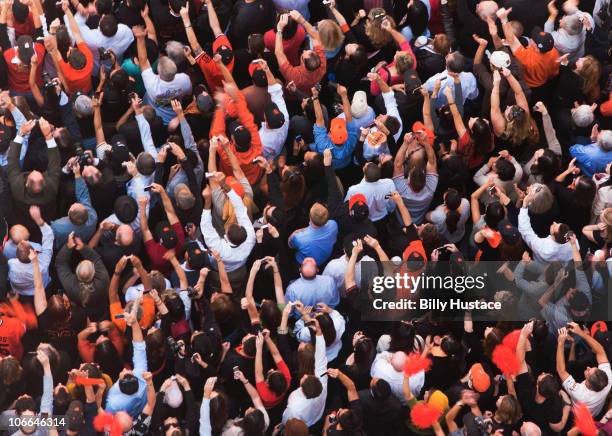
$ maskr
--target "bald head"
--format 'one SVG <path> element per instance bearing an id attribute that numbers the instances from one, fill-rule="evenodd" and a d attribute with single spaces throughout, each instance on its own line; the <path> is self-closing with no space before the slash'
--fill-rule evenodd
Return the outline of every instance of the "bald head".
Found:
<path id="1" fill-rule="evenodd" d="M 16 224 L 11 227 L 9 231 L 9 236 L 13 243 L 18 245 L 21 241 L 25 241 L 29 240 L 30 234 L 26 227 L 20 224 Z"/>
<path id="2" fill-rule="evenodd" d="M 133 230 L 130 226 L 126 224 L 122 224 L 117 228 L 116 233 L 116 243 L 121 246 L 124 247 L 130 246 L 133 242 L 134 234 Z"/>
<path id="3" fill-rule="evenodd" d="M 95 274 L 95 270 L 93 262 L 89 260 L 83 260 L 78 264 L 75 272 L 78 280 L 82 282 L 86 282 L 87 283 L 92 282 Z"/>
<path id="4" fill-rule="evenodd" d="M 538 425 L 532 422 L 524 422 L 520 429 L 520 432 L 521 436 L 541 436 L 542 432 Z"/>
<path id="5" fill-rule="evenodd" d="M 26 180 L 26 190 L 31 194 L 38 194 L 43 191 L 44 185 L 44 178 L 42 173 L 38 171 L 32 171 L 28 176 Z"/>

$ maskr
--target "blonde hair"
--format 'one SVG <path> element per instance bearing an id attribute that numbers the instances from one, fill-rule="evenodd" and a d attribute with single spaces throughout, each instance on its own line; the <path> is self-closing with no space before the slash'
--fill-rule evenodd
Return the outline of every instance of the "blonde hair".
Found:
<path id="1" fill-rule="evenodd" d="M 402 51 L 397 54 L 395 61 L 395 67 L 398 74 L 402 74 L 409 70 L 413 69 L 414 65 L 414 61 L 412 56 L 406 51 Z"/>
<path id="2" fill-rule="evenodd" d="M 317 28 L 319 35 L 320 40 L 322 45 L 326 51 L 331 52 L 335 51 L 339 47 L 344 43 L 345 36 L 340 27 L 336 22 L 330 19 L 324 19 L 319 22 Z"/>
<path id="3" fill-rule="evenodd" d="M 223 206 L 222 217 L 221 217 L 224 224 L 224 229 L 226 233 L 232 224 L 238 224 L 234 208 L 230 201 L 225 201 Z M 245 196 L 242 200 L 247 209 L 248 216 L 252 221 L 253 212 L 255 209 L 255 205 L 252 198 L 249 196 Z"/>
<path id="4" fill-rule="evenodd" d="M 530 114 L 526 110 L 524 116 L 520 117 L 515 117 L 511 120 L 506 119 L 506 126 L 504 131 L 501 136 L 502 138 L 507 140 L 514 146 L 520 146 L 525 140 L 529 140 L 530 143 L 536 142 L 539 138 L 539 133 L 537 127 Z"/>
<path id="5" fill-rule="evenodd" d="M 385 15 L 385 19 L 391 23 L 391 27 L 395 29 L 395 20 L 390 16 L 388 16 L 383 8 L 373 8 L 369 12 L 365 27 L 365 32 L 374 47 L 379 49 L 391 43 L 392 38 L 389 32 L 385 31 L 381 26 L 382 20 L 380 19 L 375 20 L 374 17 L 382 14 Z"/>
<path id="6" fill-rule="evenodd" d="M 598 99 L 600 94 L 599 80 L 601 73 L 601 66 L 598 60 L 589 55 L 585 57 L 581 70 L 576 70 L 576 72 L 583 80 L 582 90 L 589 100 L 592 102 Z"/>

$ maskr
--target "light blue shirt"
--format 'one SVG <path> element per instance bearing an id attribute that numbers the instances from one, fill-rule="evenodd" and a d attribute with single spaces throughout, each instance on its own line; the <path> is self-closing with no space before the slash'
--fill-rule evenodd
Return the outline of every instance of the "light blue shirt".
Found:
<path id="1" fill-rule="evenodd" d="M 54 245 L 57 250 L 66 243 L 70 233 L 74 231 L 75 235 L 79 237 L 83 242 L 87 243 L 96 230 L 97 218 L 97 213 L 91 203 L 88 187 L 82 178 L 75 178 L 75 190 L 77 201 L 87 208 L 88 216 L 87 221 L 83 224 L 78 226 L 72 223 L 68 216 L 63 217 L 51 222 L 51 227 L 54 233 Z"/>
<path id="2" fill-rule="evenodd" d="M 290 238 L 289 242 L 290 246 L 296 250 L 296 260 L 300 265 L 306 257 L 311 257 L 315 259 L 317 265 L 321 265 L 329 259 L 338 234 L 338 226 L 335 220 L 329 220 L 326 224 L 320 227 L 314 227 L 311 225 L 303 229 L 296 231 Z"/>
<path id="3" fill-rule="evenodd" d="M 318 303 L 322 302 L 333 308 L 339 304 L 339 293 L 337 289 L 333 278 L 325 275 L 317 275 L 312 279 L 308 279 L 301 277 L 290 283 L 287 288 L 285 298 L 289 302 L 301 301 L 306 306 L 314 306 Z"/>
<path id="4" fill-rule="evenodd" d="M 430 93 L 433 91 L 436 80 L 446 77 L 441 82 L 440 91 L 437 98 L 433 103 L 435 108 L 443 106 L 447 103 L 446 97 L 443 92 L 444 88 L 447 87 L 454 89 L 454 83 L 453 78 L 449 76 L 447 70 L 436 74 L 429 78 L 423 85 Z M 478 97 L 479 93 L 476 78 L 471 72 L 461 72 L 459 74 L 463 99 L 463 104 L 467 99 L 472 100 Z"/>
<path id="5" fill-rule="evenodd" d="M 20 295 L 29 296 L 34 296 L 34 275 L 32 263 L 23 263 L 16 258 L 8 260 L 9 270 L 9 279 L 12 289 Z M 40 229 L 42 234 L 42 248 L 38 255 L 39 261 L 39 268 L 41 272 L 44 286 L 49 285 L 50 279 L 48 271 L 53 252 L 53 244 L 54 236 L 53 231 L 49 225 L 45 223 Z"/>
<path id="6" fill-rule="evenodd" d="M 131 395 L 127 395 L 121 392 L 119 388 L 119 381 L 115 382 L 109 390 L 106 402 L 105 411 L 113 413 L 123 411 L 127 412 L 132 418 L 136 418 L 141 413 L 147 402 L 146 389 L 147 391 L 147 385 L 142 375 L 147 369 L 146 345 L 143 340 L 142 342 L 132 342 L 133 346 L 133 374 L 138 380 L 138 388 L 137 392 Z"/>

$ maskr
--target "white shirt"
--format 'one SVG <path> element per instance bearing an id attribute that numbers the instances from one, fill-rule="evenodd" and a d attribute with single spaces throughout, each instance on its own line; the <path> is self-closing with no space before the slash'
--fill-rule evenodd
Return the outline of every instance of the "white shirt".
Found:
<path id="1" fill-rule="evenodd" d="M 344 297 L 345 295 L 345 273 L 348 267 L 348 259 L 346 254 L 338 258 L 330 261 L 325 268 L 322 275 L 331 277 L 335 283 L 337 292 Z M 355 279 L 357 287 L 361 287 L 361 261 L 373 261 L 375 260 L 365 254 L 355 265 Z"/>
<path id="2" fill-rule="evenodd" d="M 433 91 L 436 80 L 446 77 L 441 83 L 440 91 L 437 98 L 434 103 L 434 107 L 439 107 L 447 104 L 447 101 L 443 91 L 447 86 L 454 90 L 454 82 L 452 77 L 448 75 L 448 73 L 445 69 L 445 71 L 435 74 L 427 80 L 423 86 L 430 92 Z M 463 100 L 463 104 L 467 99 L 472 100 L 478 97 L 479 92 L 475 76 L 470 72 L 461 72 L 459 74 Z"/>
<path id="3" fill-rule="evenodd" d="M 287 138 L 289 127 L 289 115 L 283 95 L 282 86 L 278 83 L 268 86 L 268 93 L 270 94 L 272 102 L 276 104 L 281 112 L 284 116 L 284 123 L 280 128 L 274 129 L 268 128 L 265 122 L 264 122 L 259 130 L 259 134 L 263 147 L 263 155 L 268 160 L 272 160 L 279 156 Z"/>
<path id="4" fill-rule="evenodd" d="M 336 333 L 336 337 L 333 343 L 326 347 L 326 357 L 328 361 L 334 360 L 338 355 L 342 347 L 342 336 L 345 330 L 345 320 L 341 314 L 334 309 L 330 314 Z M 300 342 L 311 343 L 311 338 L 310 329 L 306 327 L 303 320 L 299 319 L 295 324 L 294 331 L 295 336 Z"/>
<path id="5" fill-rule="evenodd" d="M 384 197 L 396 190 L 394 182 L 390 179 L 386 178 L 373 182 L 367 182 L 364 177 L 361 182 L 350 187 L 346 194 L 345 201 L 349 201 L 350 197 L 356 194 L 362 194 L 365 196 L 369 210 L 369 218 L 373 223 L 382 219 L 389 213 L 395 210 L 395 203 L 389 198 Z"/>
<path id="6" fill-rule="evenodd" d="M 175 114 L 171 106 L 171 100 L 176 99 L 180 99 L 186 95 L 191 94 L 192 90 L 191 82 L 188 75 L 184 73 L 177 73 L 172 81 L 168 82 L 163 80 L 149 67 L 142 72 L 142 77 L 146 91 L 144 98 L 145 103 L 152 105 L 165 124 L 167 124 L 174 118 Z"/>
<path id="7" fill-rule="evenodd" d="M 403 385 L 404 375 L 403 371 L 396 371 L 391 364 L 389 360 L 393 353 L 386 351 L 377 354 L 371 368 L 371 377 L 383 379 L 389 383 L 393 394 L 399 399 L 402 404 L 407 404 L 403 391 Z M 410 390 L 415 397 L 419 395 L 424 384 L 425 378 L 424 371 L 421 371 L 416 374 L 410 376 L 409 382 Z"/>
<path id="8" fill-rule="evenodd" d="M 323 389 L 320 395 L 315 398 L 307 399 L 300 386 L 289 395 L 287 405 L 282 417 L 282 423 L 285 424 L 290 418 L 297 418 L 303 421 L 309 427 L 315 424 L 323 415 L 327 394 L 327 384 L 328 380 L 327 369 L 327 360 L 325 350 L 325 341 L 322 335 L 316 336 L 315 351 L 315 374 L 322 383 Z"/>
<path id="9" fill-rule="evenodd" d="M 213 249 L 219 252 L 224 263 L 227 272 L 235 271 L 245 265 L 248 256 L 256 243 L 255 231 L 247 213 L 247 209 L 242 200 L 232 189 L 227 195 L 234 208 L 238 224 L 246 230 L 247 236 L 246 240 L 238 246 L 235 246 L 223 238 L 219 236 L 212 223 L 211 209 L 204 209 L 202 214 L 200 226 L 205 242 L 209 249 Z"/>
<path id="10" fill-rule="evenodd" d="M 578 384 L 570 374 L 563 382 L 562 386 L 569 395 L 574 403 L 581 402 L 586 405 L 593 416 L 597 416 L 602 410 L 607 396 L 612 385 L 612 374 L 610 362 L 598 364 L 598 368 L 606 373 L 608 380 L 607 386 L 599 392 L 595 392 L 591 390 L 586 386 L 584 381 Z"/>
<path id="11" fill-rule="evenodd" d="M 397 142 L 403 130 L 402 121 L 398 109 L 396 100 L 394 95 L 394 91 L 392 90 L 386 93 L 382 93 L 383 100 L 385 105 L 387 115 L 395 117 L 400 123 L 400 128 L 393 136 L 394 140 Z M 385 144 L 375 148 L 371 147 L 366 137 L 363 146 L 363 156 L 365 160 L 371 160 L 372 158 L 381 154 L 390 154 L 389 147 L 385 142 Z M 370 131 L 378 131 L 378 129 L 375 125 Z"/>
<path id="12" fill-rule="evenodd" d="M 573 258 L 571 244 L 567 242 L 561 245 L 550 236 L 543 238 L 538 237 L 531 227 L 530 219 L 527 208 L 521 208 L 519 214 L 518 225 L 518 229 L 525 243 L 530 247 L 533 252 L 535 260 L 543 262 L 553 262 L 551 261 L 570 262 Z"/>
<path id="13" fill-rule="evenodd" d="M 116 56 L 119 63 L 121 62 L 124 53 L 135 39 L 130 28 L 126 24 L 119 23 L 116 34 L 111 37 L 104 36 L 99 28 L 93 29 L 89 28 L 86 23 L 87 18 L 78 13 L 75 16 L 75 20 L 78 26 L 83 39 L 88 46 L 93 49 L 92 52 L 96 52 L 98 48 L 112 49 Z M 65 15 L 64 22 L 71 37 L 73 37 L 67 17 Z"/>

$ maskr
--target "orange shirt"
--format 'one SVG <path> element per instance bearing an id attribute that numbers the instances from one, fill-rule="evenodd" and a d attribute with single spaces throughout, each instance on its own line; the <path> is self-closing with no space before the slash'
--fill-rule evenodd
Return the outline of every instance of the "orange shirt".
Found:
<path id="1" fill-rule="evenodd" d="M 195 58 L 204 76 L 211 94 L 216 90 L 223 88 L 223 75 L 211 57 L 204 50 Z M 213 43 L 213 56 L 221 46 L 226 46 L 232 50 L 232 46 L 225 34 L 219 34 Z M 228 70 L 232 73 L 234 65 L 234 59 L 227 65 Z"/>
<path id="2" fill-rule="evenodd" d="M 26 331 L 26 326 L 24 322 L 19 319 L 8 316 L 0 316 L 0 357 L 5 357 L 10 355 L 20 360 L 23 355 L 23 346 L 20 340 Z"/>
<path id="3" fill-rule="evenodd" d="M 557 49 L 555 48 L 545 53 L 541 53 L 533 46 L 531 45 L 526 48 L 522 46 L 514 52 L 514 55 L 523 67 L 525 83 L 531 88 L 539 87 L 543 85 L 551 78 L 555 76 L 559 73 L 559 64 L 556 62 L 559 56 Z"/>
<path id="4" fill-rule="evenodd" d="M 59 60 L 59 65 L 68 85 L 68 92 L 72 94 L 78 91 L 86 94 L 90 92 L 92 88 L 93 54 L 85 42 L 82 42 L 77 43 L 77 47 L 84 55 L 86 59 L 86 65 L 81 69 L 76 69 L 62 59 Z"/>
<path id="5" fill-rule="evenodd" d="M 25 93 L 31 92 L 29 84 L 30 65 L 23 64 L 20 62 L 14 63 L 13 60 L 16 56 L 16 48 L 13 47 L 3 52 L 8 72 L 8 89 L 16 92 Z M 36 42 L 34 45 L 34 49 L 37 55 L 39 61 L 36 74 L 36 82 L 39 87 L 43 85 L 42 78 L 43 60 L 46 52 L 43 44 Z"/>
<path id="6" fill-rule="evenodd" d="M 149 295 L 145 295 L 142 302 L 140 309 L 142 313 L 139 323 L 142 329 L 147 329 L 152 325 L 155 320 L 155 304 L 153 300 Z M 109 308 L 111 320 L 121 332 L 125 332 L 127 325 L 124 318 L 116 318 L 116 315 L 123 315 L 124 309 L 119 302 L 110 304 Z"/>

